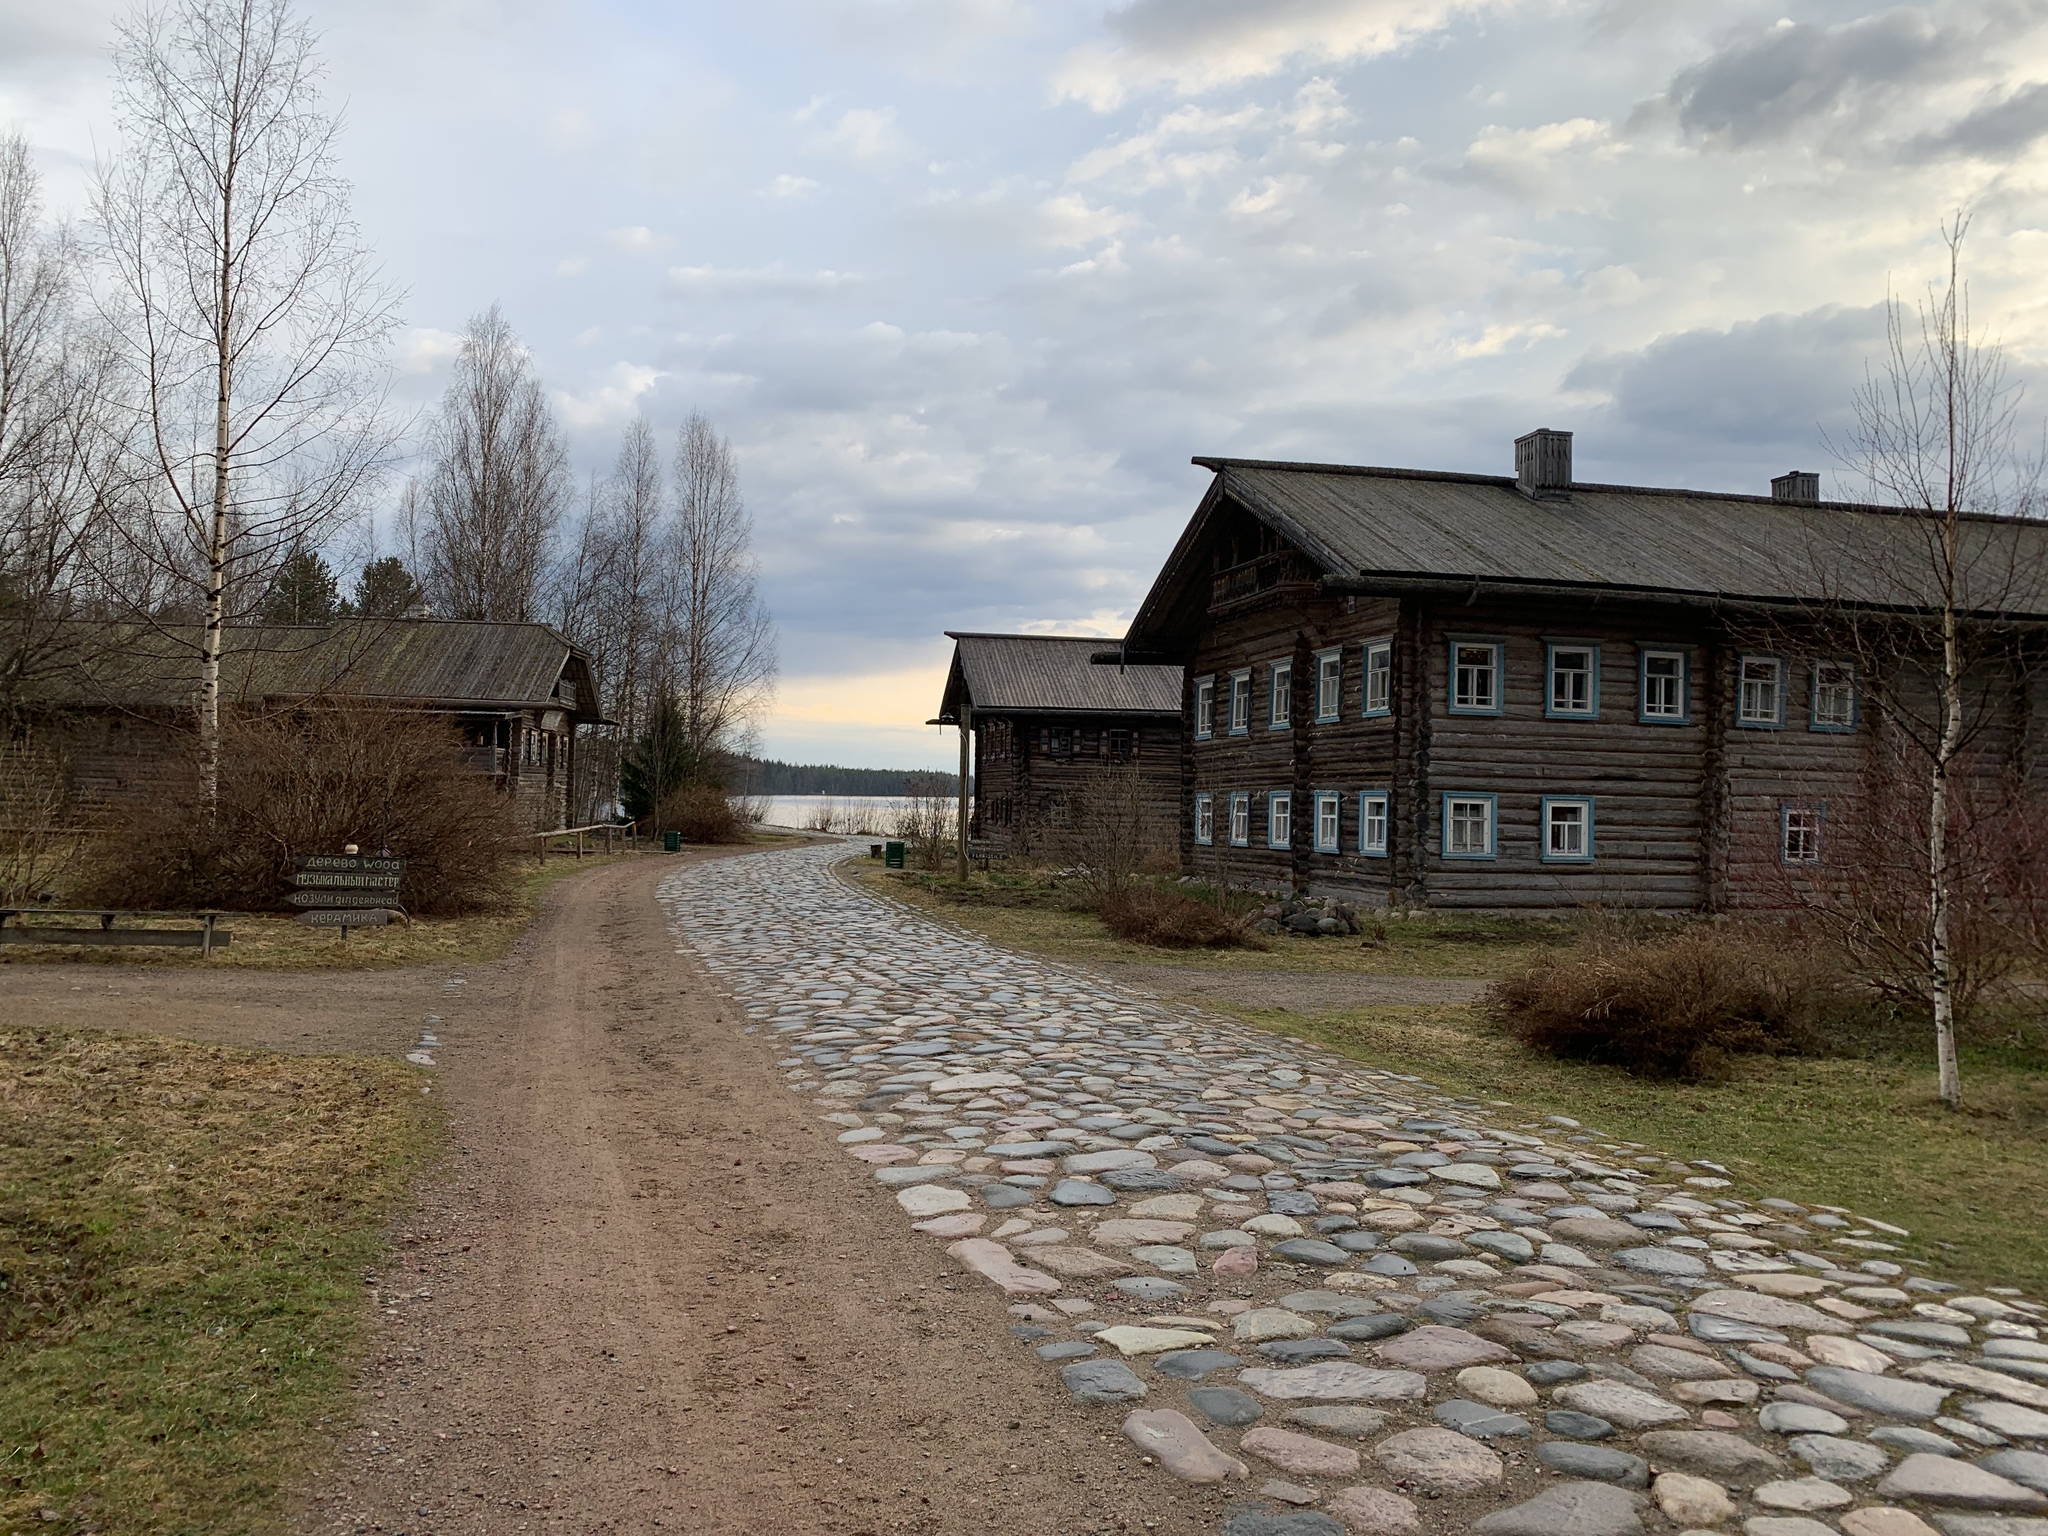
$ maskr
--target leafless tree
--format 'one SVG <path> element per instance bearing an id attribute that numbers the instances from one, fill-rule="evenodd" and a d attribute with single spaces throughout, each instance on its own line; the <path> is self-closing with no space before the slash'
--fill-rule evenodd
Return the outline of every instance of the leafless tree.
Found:
<path id="1" fill-rule="evenodd" d="M 121 490 L 132 505 L 120 522 L 131 575 L 146 574 L 155 590 L 125 594 L 141 612 L 195 612 L 200 794 L 211 805 L 218 790 L 221 651 L 225 629 L 261 600 L 271 568 L 293 548 L 318 545 L 345 518 L 386 463 L 397 433 L 386 413 L 382 351 L 396 320 L 395 297 L 380 279 L 351 215 L 351 188 L 335 166 L 339 119 L 322 107 L 315 36 L 285 0 L 180 0 L 173 8 L 140 10 L 118 28 L 116 106 L 123 150 L 99 168 L 94 203 L 106 315 L 123 375 L 117 399 L 134 413 L 135 462 Z"/>
<path id="2" fill-rule="evenodd" d="M 566 448 L 529 354 L 496 304 L 471 319 L 435 428 L 436 464 L 421 491 L 424 577 L 435 611 L 445 617 L 530 622 L 542 617 L 556 535 L 570 497 Z"/>
<path id="3" fill-rule="evenodd" d="M 1890 842 L 1917 863 L 1926 920 L 1920 950 L 1935 1029 L 1940 1098 L 1955 1107 L 1962 1101 L 1956 1046 L 1958 981 L 1954 926 L 1966 886 L 1978 879 L 1970 861 L 1969 810 L 1958 776 L 1983 767 L 1976 760 L 2041 659 L 2040 615 L 2048 586 L 2038 514 L 2041 459 L 2022 439 L 2021 387 L 2009 374 L 2002 349 L 1974 328 L 1961 264 L 1968 219 L 1959 217 L 1943 229 L 1949 269 L 1914 308 L 1889 299 L 1886 353 L 1854 395 L 1855 430 L 1834 451 L 1874 500 L 1908 509 L 1913 515 L 1879 567 L 1843 574 L 1838 586 L 1874 598 L 1819 625 L 1827 643 L 1851 646 L 1886 743 L 1919 777 L 1921 825 L 1897 828 Z"/>
<path id="4" fill-rule="evenodd" d="M 751 549 L 752 523 L 740 492 L 738 470 L 731 446 L 698 411 L 679 428 L 674 467 L 675 514 L 670 548 L 664 552 L 669 586 L 666 603 L 674 635 L 663 648 L 671 659 L 673 685 L 684 706 L 688 745 L 697 762 L 709 761 L 717 752 L 738 749 L 771 696 L 778 671 L 776 639 L 771 619 L 758 594 L 756 562 Z"/>
<path id="5" fill-rule="evenodd" d="M 109 362 L 103 334 L 81 313 L 82 255 L 67 231 L 44 226 L 37 177 L 27 142 L 18 135 L 0 135 L 0 627 L 0 710 L 70 649 L 67 620 L 93 604 L 90 545 L 102 532 L 98 486 L 118 445 L 103 404 Z"/>

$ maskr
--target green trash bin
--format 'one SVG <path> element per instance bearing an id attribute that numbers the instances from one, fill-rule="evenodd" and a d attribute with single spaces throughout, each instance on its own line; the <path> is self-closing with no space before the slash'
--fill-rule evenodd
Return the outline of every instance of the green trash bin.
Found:
<path id="1" fill-rule="evenodd" d="M 682 844 L 682 838 L 679 830 L 668 830 L 663 833 L 663 843 L 664 851 L 670 853 L 680 853 Z"/>
<path id="2" fill-rule="evenodd" d="M 898 840 L 890 840 L 884 844 L 884 862 L 886 868 L 901 869 L 905 867 L 905 842 Z"/>

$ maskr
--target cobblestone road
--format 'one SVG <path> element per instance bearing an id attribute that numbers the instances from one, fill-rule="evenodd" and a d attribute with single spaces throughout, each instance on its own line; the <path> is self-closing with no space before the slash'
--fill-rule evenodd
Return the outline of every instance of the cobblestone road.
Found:
<path id="1" fill-rule="evenodd" d="M 846 846 L 765 853 L 681 870 L 660 888 L 673 928 L 747 1011 L 748 1028 L 786 1041 L 781 1067 L 897 1204 L 1018 1319 L 1011 1332 L 1150 1457 L 1155 1475 L 1244 1487 L 1221 1526 L 1226 1536 L 1478 1531 L 1483 1536 L 1625 1536 L 1644 1531 L 1739 1531 L 1758 1536 L 2048 1536 L 2048 1309 L 2013 1290 L 1968 1296 L 1901 1252 L 1900 1229 L 1846 1210 L 1733 1199 L 1724 1172 L 1496 1102 L 1480 1103 L 988 944 L 852 889 L 829 869 Z"/>

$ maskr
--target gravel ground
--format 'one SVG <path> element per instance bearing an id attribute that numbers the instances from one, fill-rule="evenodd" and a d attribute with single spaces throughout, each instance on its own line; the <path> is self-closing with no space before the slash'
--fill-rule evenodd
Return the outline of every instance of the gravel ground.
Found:
<path id="1" fill-rule="evenodd" d="M 1968 1296 L 1900 1251 L 1903 1233 L 1866 1213 L 1739 1199 L 1714 1163 L 1680 1164 L 1567 1119 L 1465 1100 L 1067 967 L 1011 953 L 852 889 L 829 870 L 850 849 L 825 845 L 676 870 L 659 888 L 675 936 L 744 1013 L 740 1044 L 768 1044 L 793 1103 L 968 1288 L 954 1311 L 1002 1319 L 1010 1353 L 1138 1454 L 1102 1502 L 1179 1529 L 1193 1489 L 1214 1494 L 1206 1529 L 1242 1536 L 1478 1531 L 1483 1536 L 1600 1536 L 1739 1528 L 1748 1536 L 2048 1536 L 2048 1309 L 2008 1287 Z M 991 1467 L 1032 1447 L 1021 1420 L 979 1452 Z M 947 1366 L 933 1359 L 906 1386 L 916 1394 L 946 1392 Z"/>

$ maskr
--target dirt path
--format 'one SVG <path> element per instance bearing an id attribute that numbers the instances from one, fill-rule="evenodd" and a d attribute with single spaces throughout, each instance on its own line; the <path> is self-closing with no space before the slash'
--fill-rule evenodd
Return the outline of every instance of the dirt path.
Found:
<path id="1" fill-rule="evenodd" d="M 471 973 L 457 995 L 415 973 L 415 999 L 441 1015 L 438 1089 L 447 1095 L 457 1149 L 423 1192 L 392 1266 L 370 1287 L 381 1317 L 376 1361 L 359 1385 L 359 1423 L 339 1440 L 333 1470 L 305 1492 L 296 1522 L 303 1532 L 685 1531 L 715 1533 L 868 1532 L 1214 1530 L 1221 1499 L 1164 1486 L 1010 1336 L 1001 1297 L 981 1288 L 957 1296 L 939 1245 L 904 1231 L 896 1208 L 777 1081 L 769 1046 L 747 1036 L 664 931 L 651 886 L 675 861 L 646 860 L 566 881 L 506 962 Z"/>
<path id="2" fill-rule="evenodd" d="M 1172 1002 L 1215 1003 L 1253 1008 L 1282 1009 L 1313 1015 L 1370 1007 L 1472 1003 L 1484 993 L 1489 982 L 1471 979 L 1304 973 L 1283 970 L 1225 969 L 1183 965 L 1118 962 L 1086 962 L 1080 967 L 1099 973 L 1122 986 Z"/>

